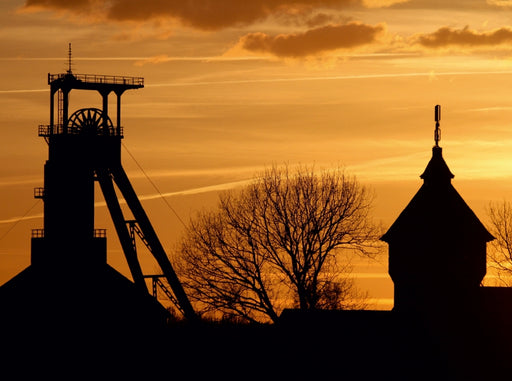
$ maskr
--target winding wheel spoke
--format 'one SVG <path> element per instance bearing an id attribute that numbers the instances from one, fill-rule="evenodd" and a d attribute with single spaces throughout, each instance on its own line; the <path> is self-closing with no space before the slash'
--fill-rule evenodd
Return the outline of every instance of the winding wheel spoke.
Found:
<path id="1" fill-rule="evenodd" d="M 71 133 L 95 135 L 115 135 L 115 130 L 109 117 L 104 118 L 101 110 L 96 108 L 83 108 L 85 109 L 80 109 L 74 112 L 69 119 L 68 123 Z"/>

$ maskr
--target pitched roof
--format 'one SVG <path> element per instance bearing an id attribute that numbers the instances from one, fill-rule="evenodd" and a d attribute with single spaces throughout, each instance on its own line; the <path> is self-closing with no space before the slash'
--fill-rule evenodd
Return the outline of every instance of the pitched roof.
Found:
<path id="1" fill-rule="evenodd" d="M 449 169 L 442 155 L 442 148 L 438 146 L 434 146 L 432 150 L 432 157 L 423 173 L 420 177 L 426 182 L 450 182 L 454 176 Z"/>
<path id="2" fill-rule="evenodd" d="M 31 265 L 0 287 L 0 307 L 2 311 L 0 318 L 0 330 L 7 326 L 15 330 L 35 331 L 44 326 L 46 330 L 53 330 L 53 334 L 65 333 L 67 328 L 71 331 L 103 334 L 107 331 L 112 338 L 116 332 L 129 337 L 147 333 L 152 330 L 162 330 L 167 326 L 168 312 L 153 296 L 136 288 L 135 284 L 107 264 L 103 264 L 90 268 L 58 268 Z"/>
<path id="3" fill-rule="evenodd" d="M 381 238 L 384 242 L 389 242 L 406 237 L 416 237 L 421 234 L 429 237 L 442 236 L 443 238 L 450 237 L 454 239 L 458 237 L 470 237 L 488 242 L 494 239 L 471 209 L 451 184 L 451 180 L 454 176 L 449 169 L 442 156 L 442 149 L 436 145 L 433 149 L 433 155 L 421 177 L 424 183 L 406 207 L 388 230 Z"/>

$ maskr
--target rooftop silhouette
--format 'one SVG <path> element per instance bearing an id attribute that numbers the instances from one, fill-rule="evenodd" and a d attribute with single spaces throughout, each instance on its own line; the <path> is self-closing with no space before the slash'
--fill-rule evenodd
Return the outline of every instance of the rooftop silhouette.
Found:
<path id="1" fill-rule="evenodd" d="M 354 341 L 367 339 L 364 332 L 370 329 L 377 331 L 374 340 L 367 341 L 379 349 L 372 359 L 378 358 L 390 367 L 389 378 L 402 380 L 443 378 L 450 379 L 488 379 L 509 373 L 512 367 L 509 360 L 512 337 L 512 289 L 504 287 L 483 287 L 482 282 L 487 270 L 486 257 L 486 245 L 494 238 L 451 183 L 454 176 L 443 157 L 440 141 L 440 106 L 436 106 L 434 140 L 431 159 L 420 176 L 424 183 L 380 240 L 388 243 L 388 270 L 394 285 L 394 306 L 392 311 L 311 311 L 285 310 L 281 318 L 297 329 L 310 329 L 312 334 L 321 326 L 325 336 L 345 326 Z"/>

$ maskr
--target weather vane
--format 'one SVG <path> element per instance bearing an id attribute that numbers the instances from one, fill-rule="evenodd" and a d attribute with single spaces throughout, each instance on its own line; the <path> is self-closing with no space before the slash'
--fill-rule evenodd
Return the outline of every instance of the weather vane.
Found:
<path id="1" fill-rule="evenodd" d="M 434 138 L 435 140 L 435 146 L 438 147 L 439 147 L 439 143 L 441 136 L 441 131 L 439 127 L 439 122 L 441 118 L 441 107 L 440 105 L 436 105 L 435 108 L 435 122 L 436 122 Z"/>

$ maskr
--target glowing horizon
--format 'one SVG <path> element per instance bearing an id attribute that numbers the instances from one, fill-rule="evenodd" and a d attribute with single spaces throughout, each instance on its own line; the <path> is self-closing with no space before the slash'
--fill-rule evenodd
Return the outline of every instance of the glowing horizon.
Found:
<path id="1" fill-rule="evenodd" d="M 375 191 L 374 218 L 390 225 L 421 184 L 419 177 L 430 159 L 434 128 L 434 105 L 442 105 L 441 140 L 444 158 L 455 176 L 454 185 L 481 220 L 486 221 L 485 206 L 491 200 L 512 199 L 512 137 L 509 132 L 512 121 L 512 100 L 507 92 L 512 78 L 512 64 L 508 47 L 512 38 L 508 2 L 486 1 L 425 2 L 420 0 L 330 1 L 252 1 L 250 9 L 233 0 L 216 1 L 216 9 L 188 7 L 189 2 L 150 2 L 143 7 L 130 0 L 67 2 L 52 0 L 5 0 L 0 6 L 4 34 L 0 39 L 0 63 L 4 76 L 0 91 L 3 106 L 0 111 L 3 166 L 0 170 L 0 191 L 4 203 L 0 209 L 0 237 L 10 228 L 10 224 L 20 222 L 0 243 L 0 252 L 26 252 L 25 258 L 6 256 L 0 283 L 9 279 L 28 262 L 29 229 L 41 227 L 41 207 L 26 216 L 22 215 L 34 204 L 32 187 L 42 186 L 46 144 L 37 134 L 37 125 L 48 123 L 49 93 L 46 74 L 66 72 L 68 43 L 73 43 L 73 72 L 145 77 L 145 88 L 123 94 L 123 123 L 126 146 L 159 189 L 158 193 L 146 182 L 138 167 L 123 153 L 128 174 L 168 248 L 173 245 L 182 229 L 179 223 L 163 213 L 154 200 L 164 196 L 185 220 L 204 207 L 214 207 L 217 192 L 243 184 L 269 165 L 286 163 L 312 165 L 318 168 L 342 166 Z M 99 106 L 100 100 L 74 91 L 70 98 L 70 109 Z M 101 209 L 98 224 L 106 223 Z M 110 98 L 110 110 L 115 110 L 115 99 Z M 378 294 L 380 285 L 370 285 Z M 386 274 L 385 265 L 376 270 Z"/>

